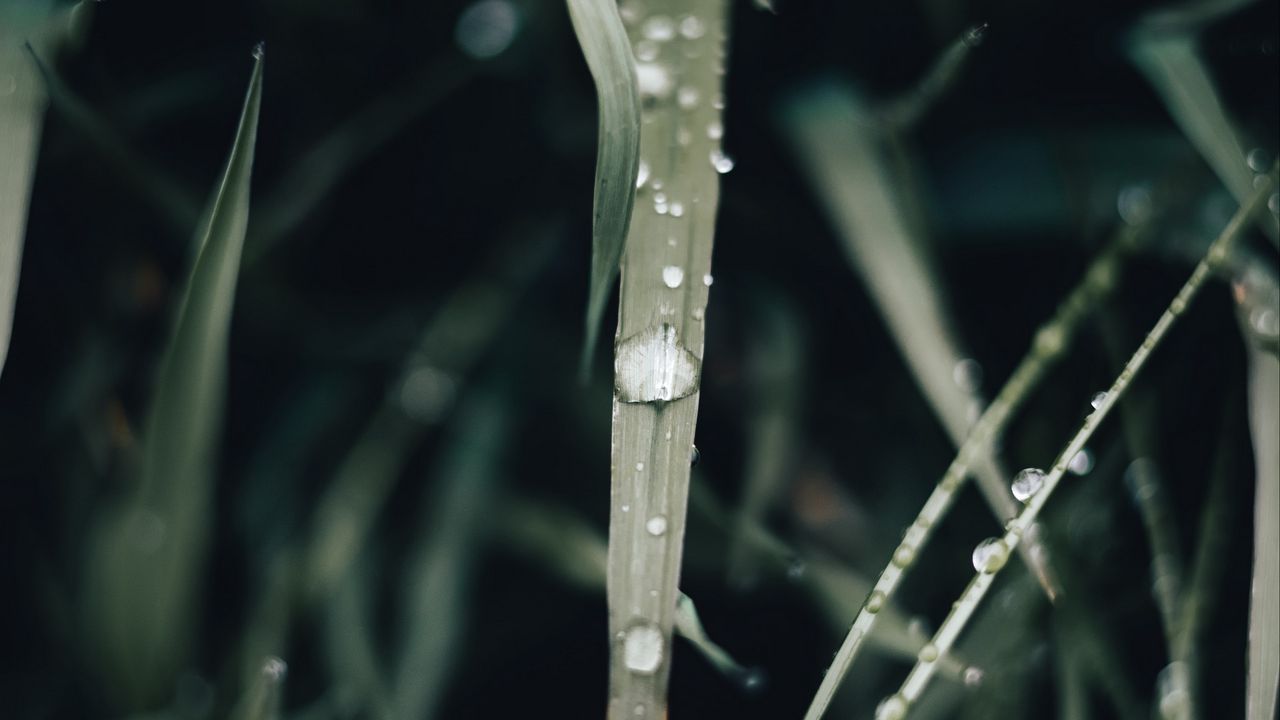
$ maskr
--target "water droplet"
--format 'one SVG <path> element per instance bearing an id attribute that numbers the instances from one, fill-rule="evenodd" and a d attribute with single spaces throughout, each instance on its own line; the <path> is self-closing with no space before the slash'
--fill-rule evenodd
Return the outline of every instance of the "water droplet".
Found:
<path id="1" fill-rule="evenodd" d="M 252 55 L 255 60 L 263 60 L 265 53 L 265 42 L 260 40 L 254 47 L 252 51 Z"/>
<path id="2" fill-rule="evenodd" d="M 684 213 L 684 208 L 682 203 L 678 202 L 671 202 L 669 210 L 671 217 L 682 217 Z"/>
<path id="3" fill-rule="evenodd" d="M 1044 471 L 1036 468 L 1028 468 L 1020 471 L 1015 477 L 1011 485 L 1012 492 L 1016 499 L 1024 503 L 1036 494 L 1043 486 L 1046 477 Z"/>
<path id="4" fill-rule="evenodd" d="M 964 670 L 962 678 L 965 686 L 972 688 L 978 687 L 982 684 L 984 677 L 984 671 L 976 666 L 969 666 Z"/>
<path id="5" fill-rule="evenodd" d="M 619 401 L 628 403 L 665 402 L 685 397 L 695 392 L 700 368 L 700 360 L 679 343 L 678 335 L 674 326 L 664 323 L 639 332 L 619 343 L 615 353 L 615 394 Z"/>
<path id="6" fill-rule="evenodd" d="M 1007 560 L 1009 552 L 1008 547 L 1001 538 L 988 538 L 980 543 L 973 552 L 972 561 L 974 568 L 979 572 L 989 574 L 997 572 L 1001 569 Z"/>
<path id="7" fill-rule="evenodd" d="M 703 282 L 704 286 L 709 287 L 713 284 L 714 280 L 713 276 L 710 274 L 704 274 L 703 278 Z"/>
<path id="8" fill-rule="evenodd" d="M 645 706 L 642 704 L 637 704 L 633 710 L 633 714 L 638 717 L 643 715 L 645 711 Z"/>
<path id="9" fill-rule="evenodd" d="M 976 47 L 982 43 L 989 28 L 989 23 L 983 23 L 970 28 L 965 34 L 963 42 L 970 47 Z"/>
<path id="10" fill-rule="evenodd" d="M 645 38 L 658 42 L 665 42 L 674 38 L 675 34 L 675 24 L 670 17 L 663 15 L 654 15 L 645 21 L 642 27 L 642 33 Z"/>
<path id="11" fill-rule="evenodd" d="M 695 444 L 691 447 L 691 451 L 690 462 L 691 466 L 696 466 L 700 461 L 700 452 Z"/>
<path id="12" fill-rule="evenodd" d="M 666 532 L 667 526 L 667 521 L 664 516 L 658 515 L 650 518 L 646 523 L 646 529 L 649 534 L 655 537 L 660 537 Z"/>
<path id="13" fill-rule="evenodd" d="M 700 321 L 704 319 L 705 312 L 703 308 L 700 307 L 693 309 L 692 314 L 693 319 Z"/>
<path id="14" fill-rule="evenodd" d="M 792 580 L 798 580 L 804 577 L 807 570 L 807 564 L 803 559 L 797 558 L 792 558 L 788 564 L 786 572 L 788 578 Z"/>
<path id="15" fill-rule="evenodd" d="M 1157 690 L 1159 713 L 1161 720 L 1187 720 L 1190 716 L 1189 672 L 1185 663 L 1176 661 L 1163 668 L 1157 678 Z"/>
<path id="16" fill-rule="evenodd" d="M 1259 190 L 1269 183 L 1269 177 L 1264 174 L 1259 174 L 1254 176 L 1252 183 L 1252 187 L 1256 190 Z"/>
<path id="17" fill-rule="evenodd" d="M 1265 173 L 1269 169 L 1268 156 L 1267 152 L 1261 148 L 1255 148 L 1248 153 L 1246 160 L 1248 167 L 1256 173 Z"/>
<path id="18" fill-rule="evenodd" d="M 451 407 L 456 394 L 456 384 L 449 375 L 433 367 L 424 365 L 414 368 L 406 374 L 401 384 L 398 398 L 401 409 L 409 418 L 422 423 L 433 423 L 439 421 Z"/>
<path id="19" fill-rule="evenodd" d="M 871 593 L 866 602 L 866 608 L 868 612 L 873 614 L 879 612 L 884 606 L 886 599 L 885 593 L 876 589 Z"/>
<path id="20" fill-rule="evenodd" d="M 720 140 L 723 136 L 723 125 L 719 122 L 712 122 L 707 125 L 706 132 L 708 139 L 715 140 Z"/>
<path id="21" fill-rule="evenodd" d="M 1149 191 L 1144 186 L 1131 186 L 1122 189 L 1117 198 L 1117 210 L 1122 220 L 1129 225 L 1138 225 L 1148 221 L 1152 213 L 1152 203 Z"/>
<path id="22" fill-rule="evenodd" d="M 642 462 L 637 462 L 635 465 L 635 469 L 638 471 L 643 471 L 646 465 Z"/>
<path id="23" fill-rule="evenodd" d="M 279 657 L 272 656 L 267 658 L 262 668 L 262 674 L 272 681 L 278 682 L 283 680 L 287 672 L 287 663 Z"/>
<path id="24" fill-rule="evenodd" d="M 1280 316 L 1274 309 L 1267 307 L 1254 307 L 1250 313 L 1250 324 L 1257 333 L 1269 338 L 1273 338 L 1280 334 Z"/>
<path id="25" fill-rule="evenodd" d="M 682 109 L 689 110 L 697 106 L 700 96 L 697 88 L 690 86 L 682 86 L 677 93 L 677 103 Z"/>
<path id="26" fill-rule="evenodd" d="M 892 563 L 899 568 L 904 568 L 910 565 L 914 559 L 915 549 L 908 545 L 902 543 L 895 551 L 892 557 Z"/>
<path id="27" fill-rule="evenodd" d="M 1096 410 L 1100 408 L 1107 398 L 1108 394 L 1105 390 L 1094 394 L 1091 399 L 1090 402 L 1091 407 Z"/>
<path id="28" fill-rule="evenodd" d="M 726 174 L 734 169 L 735 164 L 734 161 L 720 150 L 716 149 L 711 151 L 709 156 L 710 162 L 714 170 L 720 174 Z"/>
<path id="29" fill-rule="evenodd" d="M 929 643 L 922 647 L 918 654 L 918 659 L 920 662 L 929 663 L 935 662 L 938 658 L 939 654 L 936 645 Z"/>
<path id="30" fill-rule="evenodd" d="M 1280 215 L 1280 193 L 1273 193 L 1268 200 L 1268 207 L 1273 215 Z"/>
<path id="31" fill-rule="evenodd" d="M 520 15 L 515 6 L 507 0 L 481 0 L 467 7 L 460 16 L 455 27 L 455 42 L 466 55 L 476 59 L 485 59 L 494 57 L 505 51 L 513 41 L 518 31 L 520 23 Z"/>
<path id="32" fill-rule="evenodd" d="M 635 46 L 635 53 L 637 61 L 646 62 L 652 62 L 658 57 L 659 51 L 659 45 L 651 40 L 639 40 Z"/>
<path id="33" fill-rule="evenodd" d="M 631 671 L 642 674 L 653 674 L 661 664 L 663 653 L 663 637 L 661 631 L 654 625 L 642 623 L 633 626 L 627 630 L 624 642 L 623 654 L 625 666 Z"/>
<path id="34" fill-rule="evenodd" d="M 1043 355 L 1052 355 L 1061 351 L 1064 344 L 1064 335 L 1060 327 L 1055 324 L 1051 326 L 1043 328 L 1037 333 L 1034 344 L 1037 352 Z"/>
<path id="35" fill-rule="evenodd" d="M 669 97 L 673 90 L 674 83 L 667 69 L 663 66 L 655 63 L 643 62 L 637 62 L 636 67 L 638 90 L 643 99 L 661 100 Z"/>
<path id="36" fill-rule="evenodd" d="M 641 160 L 638 165 L 637 171 L 636 188 L 639 189 L 645 185 L 650 176 L 650 170 L 649 166 L 645 161 Z"/>
<path id="37" fill-rule="evenodd" d="M 680 287 L 683 281 L 684 275 L 683 269 L 677 266 L 665 266 L 662 271 L 662 278 L 665 285 L 669 288 L 674 289 Z"/>
<path id="38" fill-rule="evenodd" d="M 887 697 L 879 703 L 875 711 L 875 720 L 901 720 L 905 717 L 908 707 L 906 701 L 901 695 L 896 694 Z"/>
<path id="39" fill-rule="evenodd" d="M 687 15 L 681 21 L 679 27 L 680 34 L 687 39 L 697 39 L 701 37 L 705 34 L 705 26 L 699 18 L 693 15 Z"/>
<path id="40" fill-rule="evenodd" d="M 763 669 L 757 667 L 741 669 L 737 674 L 737 680 L 744 691 L 750 694 L 754 694 L 763 690 L 767 681 L 767 676 Z"/>
<path id="41" fill-rule="evenodd" d="M 1091 451 L 1086 448 L 1078 451 L 1068 464 L 1068 470 L 1077 476 L 1082 476 L 1090 472 L 1094 465 L 1094 459 Z"/>
<path id="42" fill-rule="evenodd" d="M 980 388 L 983 376 L 983 369 L 975 359 L 967 358 L 957 362 L 953 369 L 953 380 L 957 386 L 969 394 L 975 392 Z"/>

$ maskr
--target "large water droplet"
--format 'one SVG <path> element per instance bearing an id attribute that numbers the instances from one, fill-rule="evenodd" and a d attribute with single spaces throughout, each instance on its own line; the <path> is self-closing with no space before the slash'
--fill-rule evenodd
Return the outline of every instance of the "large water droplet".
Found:
<path id="1" fill-rule="evenodd" d="M 645 21 L 642 26 L 642 33 L 645 38 L 658 42 L 665 42 L 674 38 L 676 26 L 670 17 L 663 15 L 654 15 Z"/>
<path id="2" fill-rule="evenodd" d="M 720 150 L 716 149 L 711 151 L 709 157 L 711 165 L 716 172 L 720 174 L 726 174 L 734 169 L 735 164 L 734 161 Z"/>
<path id="3" fill-rule="evenodd" d="M 633 626 L 627 630 L 623 643 L 624 664 L 631 671 L 642 674 L 651 674 L 655 672 L 662 662 L 663 650 L 663 640 L 662 633 L 656 626 L 644 623 Z"/>
<path id="4" fill-rule="evenodd" d="M 972 561 L 974 568 L 979 572 L 989 574 L 997 572 L 1001 569 L 1007 560 L 1009 552 L 1008 547 L 1002 538 L 988 538 L 980 543 L 973 552 Z"/>
<path id="5" fill-rule="evenodd" d="M 646 523 L 646 529 L 649 534 L 655 537 L 660 537 L 667 531 L 667 521 L 664 516 L 658 515 L 650 518 Z"/>
<path id="6" fill-rule="evenodd" d="M 619 342 L 615 354 L 615 393 L 619 401 L 628 403 L 663 402 L 685 397 L 696 391 L 700 360 L 680 344 L 674 326 L 664 323 L 647 329 Z"/>
<path id="7" fill-rule="evenodd" d="M 1106 400 L 1108 396 L 1108 392 L 1102 391 L 1094 394 L 1091 399 L 1090 402 L 1091 407 L 1097 411 Z"/>
<path id="8" fill-rule="evenodd" d="M 459 18 L 455 27 L 455 40 L 460 49 L 467 55 L 476 59 L 485 59 L 495 57 L 507 49 L 515 37 L 519 28 L 520 20 L 519 12 L 514 5 L 506 0 L 481 0 L 465 9 Z"/>
<path id="9" fill-rule="evenodd" d="M 665 285 L 669 288 L 674 289 L 678 288 L 682 284 L 684 276 L 684 270 L 677 266 L 665 266 L 662 271 L 662 278 Z"/>
<path id="10" fill-rule="evenodd" d="M 1020 471 L 1013 480 L 1011 487 L 1012 492 L 1016 499 L 1025 503 L 1042 488 L 1046 477 L 1044 471 L 1036 468 L 1028 468 Z"/>
<path id="11" fill-rule="evenodd" d="M 905 717 L 908 707 L 904 698 L 900 695 L 895 694 L 887 697 L 879 703 L 875 711 L 875 720 L 901 720 Z"/>
<path id="12" fill-rule="evenodd" d="M 1068 470 L 1074 474 L 1080 476 L 1087 474 L 1094 467 L 1094 459 L 1091 451 L 1086 448 L 1081 450 L 1072 458 L 1068 464 Z"/>
<path id="13" fill-rule="evenodd" d="M 704 286 L 709 287 L 713 284 L 714 280 L 713 276 L 710 274 L 704 274 L 703 278 L 703 282 Z"/>

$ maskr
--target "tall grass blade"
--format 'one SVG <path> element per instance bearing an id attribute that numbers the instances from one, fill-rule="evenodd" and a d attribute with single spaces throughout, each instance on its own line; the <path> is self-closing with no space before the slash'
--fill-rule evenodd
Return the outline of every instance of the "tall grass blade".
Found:
<path id="1" fill-rule="evenodd" d="M 28 40 L 24 30 L 39 30 L 52 14 L 50 0 L 37 0 L 33 2 L 0 6 L 0 373 L 3 372 L 12 330 L 13 310 L 17 292 L 28 207 L 34 175 L 44 111 L 47 100 L 36 71 L 24 46 Z"/>
<path id="2" fill-rule="evenodd" d="M 240 258 L 248 216 L 250 183 L 262 87 L 262 55 L 257 53 L 234 143 L 224 172 L 196 238 L 197 255 L 162 363 L 145 428 L 140 477 L 121 506 L 114 509 L 98 529 L 88 573 L 88 631 L 98 636 L 104 669 L 114 674 L 115 686 L 129 705 L 143 706 L 164 695 L 190 646 L 212 516 L 214 455 L 221 421 L 228 337 Z"/>
<path id="3" fill-rule="evenodd" d="M 1026 501 L 1025 509 L 1013 520 L 1008 523 L 1002 536 L 990 542 L 976 574 L 932 639 L 933 651 L 918 661 L 892 702 L 906 711 L 923 693 L 936 671 L 938 659 L 946 656 L 1005 564 L 1008 554 L 1016 548 L 1063 477 L 1071 460 L 1082 450 L 1176 321 L 1188 308 L 1215 267 L 1222 263 L 1235 240 L 1255 213 L 1263 207 L 1275 184 L 1275 167 L 1246 202 L 1242 205 L 1212 245 L 1105 394 L 1097 399 L 1094 410 L 1060 453 L 1044 479 L 1042 487 Z"/>
<path id="4" fill-rule="evenodd" d="M 636 4 L 629 29 L 633 46 L 645 41 L 647 59 L 639 66 L 646 116 L 641 131 L 640 152 L 647 174 L 627 235 L 615 351 L 608 579 L 610 644 L 609 717 L 657 720 L 665 716 L 672 651 L 671 643 L 683 547 L 692 450 L 696 424 L 714 229 L 719 190 L 719 173 L 728 170 L 720 154 L 726 1 L 722 0 L 651 0 Z"/>
<path id="5" fill-rule="evenodd" d="M 593 209 L 591 273 L 586 318 L 586 330 L 581 362 L 581 375 L 588 376 L 603 317 L 621 261 L 635 198 L 640 148 L 640 109 L 637 77 L 630 43 L 616 3 L 612 0 L 567 0 L 570 18 L 596 87 L 598 110 L 597 157 Z"/>
<path id="6" fill-rule="evenodd" d="M 1278 686 L 1280 682 L 1280 553 L 1280 515 L 1275 511 L 1280 504 L 1280 403 L 1280 361 L 1275 354 L 1251 344 L 1249 351 L 1249 415 L 1256 473 L 1254 512 L 1254 553 L 1247 653 L 1247 690 L 1246 717 L 1250 720 L 1267 720 L 1276 716 Z M 1273 307 L 1272 312 L 1280 312 L 1280 308 Z"/>

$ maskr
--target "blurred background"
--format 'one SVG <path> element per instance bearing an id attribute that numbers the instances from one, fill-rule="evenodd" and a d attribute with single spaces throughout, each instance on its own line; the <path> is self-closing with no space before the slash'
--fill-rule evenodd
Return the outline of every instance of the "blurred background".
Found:
<path id="1" fill-rule="evenodd" d="M 4 582 L 0 692 L 6 718 L 223 717 L 236 710 L 267 655 L 289 665 L 279 709 L 285 718 L 385 717 L 409 681 L 424 717 L 600 717 L 605 707 L 608 647 L 602 568 L 608 518 L 611 362 L 601 347 L 591 384 L 576 381 L 590 254 L 596 116 L 594 91 L 563 3 L 546 0 L 162 2 L 111 0 L 90 6 L 76 37 L 42 52 L 51 94 L 37 161 L 11 347 L 0 381 L 0 532 Z M 673 718 L 800 718 L 874 577 L 955 453 L 955 445 L 867 285 L 836 218 L 841 201 L 814 168 L 810 119 L 857 108 L 871 116 L 907 97 L 972 26 L 989 24 L 910 127 L 896 134 L 885 181 L 903 199 L 932 297 L 915 299 L 944 309 L 947 342 L 913 351 L 942 354 L 960 395 L 976 406 L 995 394 L 1089 262 L 1120 232 L 1140 236 L 1121 265 L 1119 280 L 1001 439 L 1005 469 L 1049 465 L 1238 205 L 1222 174 L 1187 138 L 1136 38 L 1162 5 L 1097 2 L 742 2 L 731 3 L 723 145 L 734 166 L 723 176 L 682 589 L 695 600 L 706 631 L 744 670 L 727 672 L 679 640 L 670 689 Z M 1247 232 L 1227 282 L 1214 280 L 1173 332 L 1046 509 L 1045 537 L 1067 600 L 1052 606 L 1020 561 L 1006 571 L 957 651 L 982 676 L 940 678 L 921 717 L 1151 717 L 1168 697 L 1159 679 L 1171 660 L 1156 582 L 1172 574 L 1200 600 L 1199 699 L 1205 718 L 1243 716 L 1255 474 L 1248 410 L 1280 401 L 1248 389 L 1249 353 L 1275 353 L 1276 253 L 1261 222 Z M 235 299 L 225 405 L 198 618 L 180 665 L 145 692 L 130 693 L 95 648 L 84 579 L 91 525 L 137 472 L 142 421 L 191 257 L 193 231 L 228 153 L 258 41 L 267 51 L 248 237 Z M 1250 177 L 1270 170 L 1278 152 L 1280 4 L 1265 1 L 1195 9 L 1173 24 L 1192 38 L 1214 102 L 1233 121 Z M 972 546 L 1001 528 L 980 493 L 969 486 L 902 586 L 890 637 L 857 661 L 832 716 L 864 718 L 898 683 L 971 575 Z M 161 524 L 140 530 L 142 542 L 165 542 Z"/>

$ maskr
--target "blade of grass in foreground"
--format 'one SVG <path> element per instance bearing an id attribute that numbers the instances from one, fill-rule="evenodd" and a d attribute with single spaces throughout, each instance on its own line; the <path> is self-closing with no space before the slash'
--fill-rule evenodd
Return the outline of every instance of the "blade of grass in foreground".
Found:
<path id="1" fill-rule="evenodd" d="M 44 0 L 0 9 L 0 374 L 3 370 L 10 339 L 28 207 L 46 98 L 37 73 L 24 47 L 25 38 L 12 33 L 25 26 L 43 24 L 50 14 L 51 2 Z M 27 16 L 19 23 L 18 14 Z"/>
<path id="2" fill-rule="evenodd" d="M 666 716 L 672 635 L 683 547 L 692 449 L 696 424 L 714 226 L 719 190 L 719 175 L 732 165 L 720 152 L 726 1 L 722 0 L 650 0 L 628 4 L 629 32 L 641 63 L 636 67 L 645 108 L 640 145 L 643 182 L 628 233 L 623 264 L 615 362 L 611 464 L 611 500 L 607 589 L 611 638 L 609 717 L 657 720 Z"/>
<path id="3" fill-rule="evenodd" d="M 1265 202 L 1275 184 L 1274 167 L 1246 203 L 1242 205 L 1213 244 L 1106 393 L 1097 398 L 1094 410 L 1067 444 L 1043 479 L 1043 485 L 1027 499 L 1025 509 L 1007 525 L 1003 536 L 985 541 L 976 548 L 973 555 L 976 574 L 959 598 L 896 695 L 887 698 L 876 712 L 880 720 L 901 719 L 925 690 L 937 669 L 940 659 L 946 656 L 1005 564 L 1010 552 L 1016 548 L 1061 480 L 1073 458 L 1082 450 L 1175 322 L 1188 308 L 1216 265 L 1226 258 L 1228 250 L 1245 225 Z"/>
<path id="4" fill-rule="evenodd" d="M 587 376 L 605 310 L 622 255 L 635 199 L 635 186 L 639 165 L 640 119 L 639 91 L 631 47 L 616 2 L 612 0 L 567 0 L 570 18 L 596 87 L 598 107 L 597 158 L 593 206 L 592 257 L 585 336 L 581 362 L 581 374 Z"/>
<path id="5" fill-rule="evenodd" d="M 1126 229 L 1113 244 L 1093 261 L 1081 282 L 1060 305 L 1054 317 L 1037 331 L 1029 352 L 973 427 L 953 461 L 908 530 L 892 560 L 883 571 L 855 620 L 821 684 L 806 714 L 806 720 L 816 720 L 822 717 L 865 640 L 877 621 L 877 613 L 890 602 L 905 573 L 906 568 L 928 540 L 932 531 L 953 504 L 971 461 L 991 445 L 1053 364 L 1063 355 L 1081 321 L 1115 286 L 1122 250 L 1133 241 L 1134 230 Z"/>
<path id="6" fill-rule="evenodd" d="M 160 369 L 145 431 L 140 477 L 121 505 L 109 511 L 92 546 L 88 585 L 88 632 L 98 636 L 103 666 L 126 704 L 140 708 L 165 697 L 189 647 L 212 514 L 214 452 L 221 422 L 228 336 L 241 252 L 248 218 L 250 182 L 262 88 L 262 53 L 255 50 L 255 62 L 236 135 L 225 170 L 196 239 L 197 255 Z"/>

